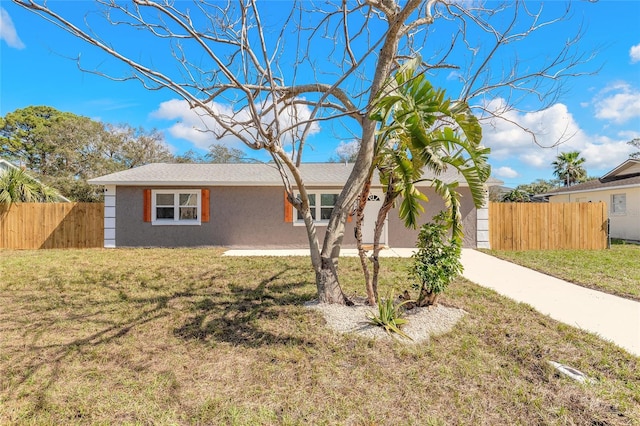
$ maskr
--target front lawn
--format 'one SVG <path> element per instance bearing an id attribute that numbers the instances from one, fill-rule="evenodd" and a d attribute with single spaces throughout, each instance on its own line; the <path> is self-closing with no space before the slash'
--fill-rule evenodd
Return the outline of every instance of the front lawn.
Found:
<path id="1" fill-rule="evenodd" d="M 580 285 L 608 293 L 631 299 L 640 301 L 640 245 L 628 244 L 613 244 L 609 250 L 556 250 L 534 251 L 505 251 L 485 250 L 486 253 L 500 258 L 565 280 Z"/>
<path id="2" fill-rule="evenodd" d="M 462 279 L 453 284 L 441 303 L 462 308 L 468 313 L 451 332 L 417 345 L 364 339 L 354 335 L 340 335 L 326 328 L 321 314 L 301 306 L 316 295 L 308 258 L 226 258 L 216 249 L 127 249 L 96 250 L 0 251 L 0 424 L 195 424 L 268 425 L 349 424 L 353 425 L 538 424 L 636 424 L 640 416 L 640 360 L 611 344 L 545 316 Z M 396 292 L 409 287 L 406 272 L 409 259 L 382 259 L 382 295 L 394 284 Z M 341 259 L 340 269 L 344 287 L 351 293 L 364 294 L 357 258 Z M 598 381 L 587 386 L 558 375 L 547 363 L 552 360 L 575 367 Z"/>

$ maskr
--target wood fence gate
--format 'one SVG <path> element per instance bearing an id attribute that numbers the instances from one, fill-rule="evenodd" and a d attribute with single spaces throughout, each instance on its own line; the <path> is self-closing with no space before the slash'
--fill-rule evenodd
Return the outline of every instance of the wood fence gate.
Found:
<path id="1" fill-rule="evenodd" d="M 71 248 L 103 247 L 103 226 L 104 204 L 100 203 L 15 203 L 8 207 L 0 207 L 0 248 L 13 249 Z"/>
<path id="2" fill-rule="evenodd" d="M 608 228 L 607 207 L 606 203 L 489 203 L 489 221 L 490 243 L 491 249 L 516 251 L 533 250 L 578 249 L 588 250 L 605 249 L 608 245 Z"/>

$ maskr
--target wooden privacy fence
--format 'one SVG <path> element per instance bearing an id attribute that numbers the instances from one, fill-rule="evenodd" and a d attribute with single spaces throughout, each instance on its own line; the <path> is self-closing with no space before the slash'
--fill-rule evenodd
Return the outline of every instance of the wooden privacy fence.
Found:
<path id="1" fill-rule="evenodd" d="M 103 246 L 103 219 L 104 205 L 100 203 L 17 203 L 7 207 L 0 207 L 0 248 L 13 249 L 87 248 Z"/>
<path id="2" fill-rule="evenodd" d="M 520 251 L 529 250 L 578 249 L 591 250 L 608 248 L 607 203 L 489 203 L 489 228 L 491 249 Z"/>

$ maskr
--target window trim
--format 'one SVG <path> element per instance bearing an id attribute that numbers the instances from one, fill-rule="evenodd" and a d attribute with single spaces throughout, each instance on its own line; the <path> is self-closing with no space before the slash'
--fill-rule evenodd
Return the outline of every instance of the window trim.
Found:
<path id="1" fill-rule="evenodd" d="M 322 206 L 322 195 L 332 195 L 339 196 L 341 190 L 333 189 L 314 189 L 306 191 L 310 195 L 315 195 L 316 205 L 312 207 L 315 211 L 315 217 L 317 218 L 321 217 L 322 207 L 326 208 L 330 206 Z M 289 205 L 293 212 L 293 226 L 305 226 L 304 220 L 298 217 L 298 212 L 293 205 Z M 327 226 L 330 220 L 326 219 L 314 219 L 314 224 L 317 226 Z M 298 192 L 294 192 L 295 197 L 299 197 L 300 193 Z M 333 209 L 335 207 L 335 203 L 331 208 Z"/>
<path id="2" fill-rule="evenodd" d="M 183 188 L 178 189 L 151 189 L 151 224 L 157 226 L 172 226 L 201 225 L 202 221 L 202 189 Z M 191 194 L 196 196 L 197 219 L 181 220 L 180 221 L 179 214 L 174 214 L 174 219 L 158 219 L 157 216 L 156 194 L 172 194 L 174 197 L 174 202 L 173 207 L 179 211 L 179 194 Z"/>
<path id="3" fill-rule="evenodd" d="M 622 216 L 626 215 L 627 211 L 627 208 L 626 210 L 627 205 L 626 201 L 627 201 L 626 193 L 619 193 L 615 194 L 611 194 L 611 199 L 610 197 L 611 202 L 610 213 L 613 216 Z M 620 197 L 624 200 L 623 209 L 622 211 L 615 211 L 615 206 L 614 197 Z"/>

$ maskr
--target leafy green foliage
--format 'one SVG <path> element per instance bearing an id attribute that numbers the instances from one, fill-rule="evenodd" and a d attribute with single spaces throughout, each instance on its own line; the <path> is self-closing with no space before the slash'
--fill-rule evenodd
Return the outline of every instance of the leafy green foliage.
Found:
<path id="1" fill-rule="evenodd" d="M 637 149 L 639 150 L 630 154 L 630 158 L 636 159 L 640 159 L 640 138 L 635 138 L 632 140 L 627 142 L 627 144 Z"/>
<path id="2" fill-rule="evenodd" d="M 381 123 L 378 136 L 376 164 L 379 170 L 381 181 L 392 197 L 402 196 L 399 214 L 407 227 L 416 228 L 418 224 L 418 216 L 425 210 L 421 203 L 429 200 L 415 185 L 423 181 L 424 170 L 430 170 L 437 176 L 449 167 L 454 167 L 467 182 L 476 206 L 482 206 L 485 198 L 484 184 L 490 175 L 490 167 L 487 161 L 490 150 L 481 145 L 482 131 L 480 124 L 466 103 L 454 102 L 446 98 L 443 90 L 435 89 L 418 68 L 421 62 L 418 56 L 404 64 L 390 80 L 379 96 L 369 117 Z M 446 205 L 451 211 L 454 238 L 462 240 L 462 230 L 457 183 L 447 184 L 436 177 L 429 180 L 436 192 L 444 198 Z"/>
<path id="3" fill-rule="evenodd" d="M 425 298 L 444 292 L 448 285 L 464 270 L 460 261 L 461 253 L 461 244 L 456 238 L 448 240 L 447 233 L 451 225 L 451 219 L 444 211 L 433 218 L 433 222 L 427 223 L 421 227 L 416 246 L 419 250 L 412 256 L 412 264 L 410 268 L 410 274 L 421 282 L 416 286 L 420 291 L 418 306 L 424 306 Z"/>
<path id="4" fill-rule="evenodd" d="M 378 300 L 378 315 L 370 314 L 369 319 L 371 324 L 383 327 L 388 334 L 395 333 L 409 339 L 414 340 L 401 330 L 401 326 L 407 323 L 407 320 L 402 317 L 404 311 L 402 307 L 411 301 L 405 301 L 398 304 L 394 303 L 394 296 L 392 291 L 385 300 Z"/>
<path id="5" fill-rule="evenodd" d="M 24 170 L 12 168 L 0 173 L 0 204 L 8 205 L 18 202 L 54 202 L 58 200 L 59 196 L 58 192 L 54 189 L 45 185 L 28 175 Z"/>
<path id="6" fill-rule="evenodd" d="M 525 192 L 530 195 L 542 194 L 548 192 L 561 186 L 562 182 L 556 179 L 550 180 L 538 179 L 533 182 L 529 184 L 522 184 L 517 186 L 516 189 L 521 190 Z"/>
<path id="7" fill-rule="evenodd" d="M 69 198 L 78 201 L 98 201 L 101 197 L 100 189 L 87 183 L 88 179 L 102 175 L 154 162 L 171 162 L 173 157 L 164 143 L 162 135 L 156 131 L 150 131 L 125 125 L 116 126 L 97 122 L 88 118 L 61 111 L 45 106 L 31 106 L 9 113 L 0 119 L 0 156 L 13 162 L 25 165 L 31 175 L 50 187 L 54 187 Z"/>
<path id="8" fill-rule="evenodd" d="M 505 202 L 531 202 L 529 195 L 526 191 L 516 188 L 506 193 L 502 196 L 500 201 Z"/>

